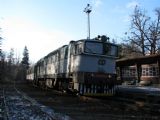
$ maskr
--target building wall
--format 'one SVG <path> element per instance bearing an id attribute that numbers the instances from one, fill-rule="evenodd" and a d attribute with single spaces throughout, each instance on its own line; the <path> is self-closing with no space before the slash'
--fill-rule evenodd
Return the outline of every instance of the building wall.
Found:
<path id="1" fill-rule="evenodd" d="M 149 65 L 142 65 L 142 71 L 141 80 L 142 80 L 146 81 L 144 80 L 150 81 L 154 84 L 160 83 L 159 78 L 159 72 L 158 74 L 159 70 L 159 69 L 157 64 L 153 64 Z"/>
<path id="2" fill-rule="evenodd" d="M 141 74 L 141 80 L 145 81 L 147 81 L 145 80 L 150 81 L 154 84 L 160 84 L 159 75 L 159 71 L 158 64 L 147 64 L 145 65 L 141 65 L 141 72 L 140 70 Z M 128 66 L 122 67 L 121 72 L 122 72 L 121 75 L 123 82 L 126 81 L 131 81 L 139 79 L 137 77 L 137 70 L 136 65 L 134 66 Z M 119 77 L 119 73 L 118 71 L 118 75 Z"/>
<path id="3" fill-rule="evenodd" d="M 123 67 L 122 70 L 122 76 L 124 80 L 128 81 L 135 80 L 137 76 L 136 67 L 134 66 L 125 66 L 127 67 Z"/>

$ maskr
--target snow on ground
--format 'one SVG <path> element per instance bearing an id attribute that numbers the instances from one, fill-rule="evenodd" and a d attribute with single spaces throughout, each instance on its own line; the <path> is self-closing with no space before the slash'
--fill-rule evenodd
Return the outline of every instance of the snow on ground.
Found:
<path id="1" fill-rule="evenodd" d="M 72 119 L 68 116 L 63 114 L 57 113 L 55 113 L 52 109 L 48 107 L 38 103 L 33 99 L 23 93 L 19 92 L 21 91 L 16 90 L 16 94 L 15 92 L 11 94 L 6 92 L 5 100 L 6 102 L 7 115 L 9 119 L 10 120 L 70 120 Z"/>

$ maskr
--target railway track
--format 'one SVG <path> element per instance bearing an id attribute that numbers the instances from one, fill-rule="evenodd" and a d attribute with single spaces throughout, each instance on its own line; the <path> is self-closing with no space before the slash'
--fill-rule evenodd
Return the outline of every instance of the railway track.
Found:
<path id="1" fill-rule="evenodd" d="M 130 119 L 137 120 L 145 119 L 150 120 L 159 120 L 160 118 L 160 110 L 157 105 L 158 104 L 148 104 L 144 102 L 146 101 L 140 101 L 132 99 L 130 99 L 118 96 L 110 97 L 98 98 L 94 98 L 81 96 L 77 96 L 64 93 L 55 91 L 56 90 L 43 90 L 39 88 L 35 88 L 27 85 L 28 88 L 23 87 L 23 89 L 19 86 L 18 88 L 29 95 L 31 97 L 35 99 L 41 103 L 47 106 L 49 106 L 57 112 L 66 114 L 67 115 L 76 120 L 98 120 L 102 119 L 109 120 L 126 120 Z M 29 90 L 29 89 L 34 92 L 27 91 Z"/>
<path id="2" fill-rule="evenodd" d="M 143 120 L 159 120 L 160 118 L 160 111 L 159 104 L 148 104 L 143 101 L 136 100 L 123 97 L 117 97 L 119 96 L 100 98 L 94 98 L 82 96 L 77 96 L 60 92 L 53 90 L 43 90 L 39 88 L 36 88 L 25 83 L 23 84 L 16 84 L 16 87 L 13 86 L 13 84 L 7 85 L 0 89 L 1 101 L 3 101 L 3 105 L 2 105 L 0 115 L 2 116 L 0 119 L 5 120 L 13 120 L 13 118 L 20 119 L 25 119 L 29 120 L 33 119 L 42 120 L 47 118 L 50 120 L 63 120 L 71 119 L 76 120 L 98 120 L 102 119 L 107 120 Z M 29 117 L 25 114 L 28 113 Z M 6 114 L 7 112 L 8 110 L 8 114 Z"/>

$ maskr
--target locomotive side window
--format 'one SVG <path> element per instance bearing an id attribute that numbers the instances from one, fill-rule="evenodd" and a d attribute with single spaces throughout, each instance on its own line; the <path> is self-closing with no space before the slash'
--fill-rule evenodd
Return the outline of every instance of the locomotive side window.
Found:
<path id="1" fill-rule="evenodd" d="M 104 44 L 104 49 L 103 47 L 104 51 L 104 55 L 110 55 L 111 53 L 111 45 L 109 44 Z"/>
<path id="2" fill-rule="evenodd" d="M 104 54 L 106 55 L 113 56 L 117 57 L 118 55 L 117 51 L 118 53 L 118 49 L 117 46 L 109 44 L 105 44 L 104 49 Z"/>
<path id="3" fill-rule="evenodd" d="M 78 44 L 76 44 L 75 47 L 75 54 L 81 54 L 83 49 L 82 43 Z"/>
<path id="4" fill-rule="evenodd" d="M 113 45 L 111 47 L 111 55 L 117 57 L 118 57 L 118 47 Z"/>
<path id="5" fill-rule="evenodd" d="M 73 55 L 77 55 L 82 53 L 83 51 L 83 46 L 82 42 L 78 42 L 80 43 L 77 43 L 73 45 L 72 44 L 71 51 L 72 56 Z M 68 50 L 67 51 L 68 53 Z"/>

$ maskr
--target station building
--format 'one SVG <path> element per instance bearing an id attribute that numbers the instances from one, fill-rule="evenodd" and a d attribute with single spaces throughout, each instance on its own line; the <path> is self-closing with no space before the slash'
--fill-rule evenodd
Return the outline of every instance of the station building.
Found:
<path id="1" fill-rule="evenodd" d="M 130 58 L 120 59 L 116 61 L 117 74 L 117 78 L 120 83 L 126 82 L 136 84 L 136 83 L 145 84 L 149 83 L 151 84 L 160 85 L 160 54 L 156 54 L 158 55 L 141 56 L 143 57 Z"/>

